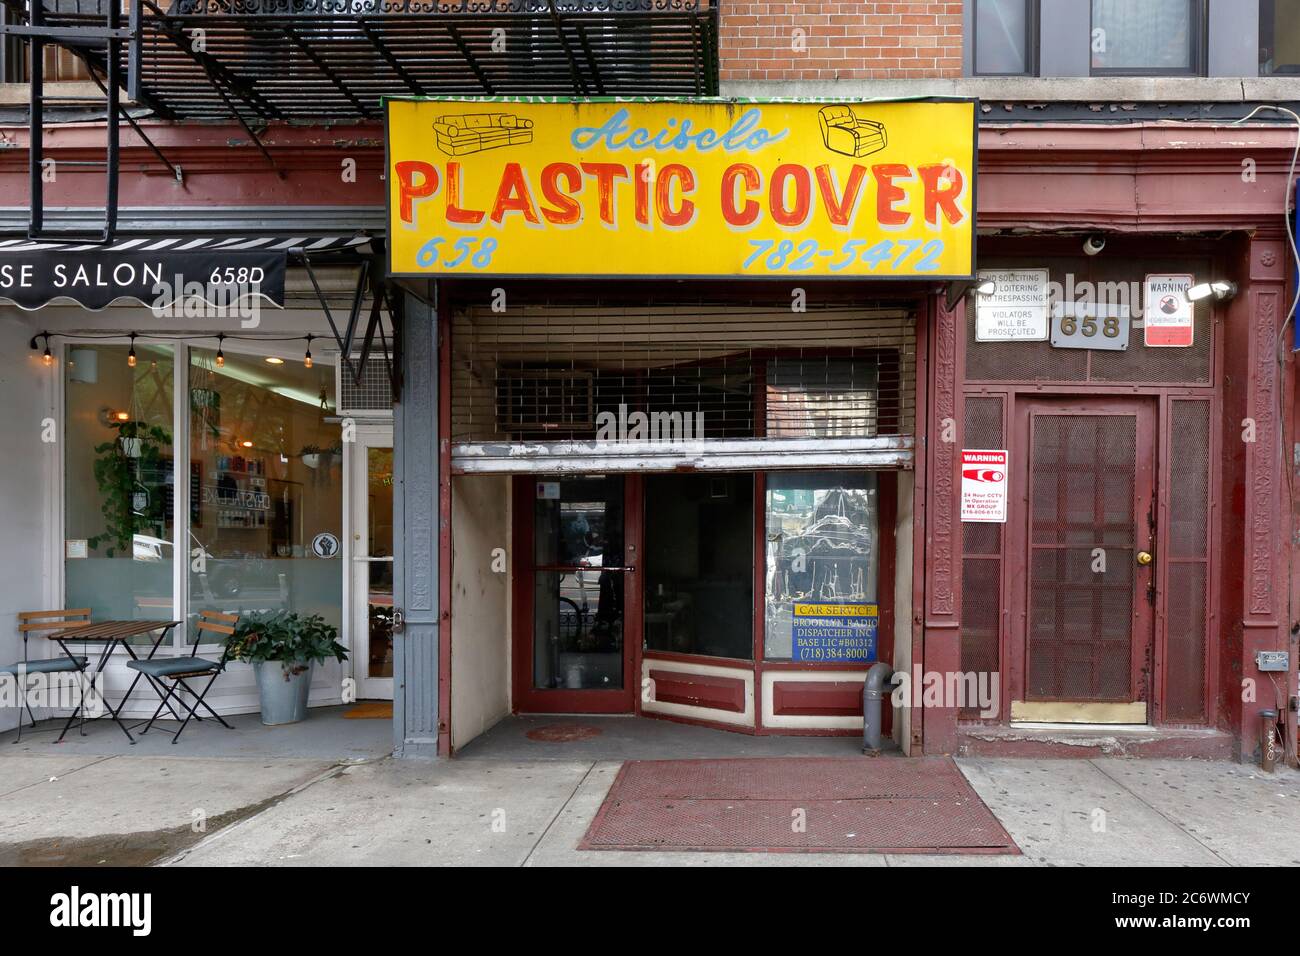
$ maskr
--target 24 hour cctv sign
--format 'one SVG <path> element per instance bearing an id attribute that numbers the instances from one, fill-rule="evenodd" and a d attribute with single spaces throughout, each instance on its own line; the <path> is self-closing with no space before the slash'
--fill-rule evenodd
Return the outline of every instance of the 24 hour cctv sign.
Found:
<path id="1" fill-rule="evenodd" d="M 975 108 L 970 101 L 841 103 L 744 101 L 471 99 L 386 101 L 391 273 L 404 276 L 454 275 L 469 276 L 534 275 L 970 278 L 973 266 Z"/>
<path id="2" fill-rule="evenodd" d="M 961 522 L 1005 523 L 1007 519 L 1008 479 L 1008 450 L 967 449 L 961 452 Z"/>

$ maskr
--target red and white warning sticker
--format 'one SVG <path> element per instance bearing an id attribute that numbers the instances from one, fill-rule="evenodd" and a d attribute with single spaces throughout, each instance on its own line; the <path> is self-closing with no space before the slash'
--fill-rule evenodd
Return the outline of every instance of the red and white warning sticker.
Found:
<path id="1" fill-rule="evenodd" d="M 1007 519 L 1008 450 L 992 450 L 966 449 L 961 451 L 961 522 L 976 522 L 1005 523 Z"/>

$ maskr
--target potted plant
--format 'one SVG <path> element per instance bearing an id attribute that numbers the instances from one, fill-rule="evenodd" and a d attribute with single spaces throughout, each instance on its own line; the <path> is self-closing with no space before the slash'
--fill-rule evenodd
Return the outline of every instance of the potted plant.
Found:
<path id="1" fill-rule="evenodd" d="M 300 456 L 304 464 L 311 469 L 323 468 L 324 471 L 328 471 L 335 456 L 341 454 L 342 445 L 321 446 L 314 444 L 308 444 L 301 449 Z"/>
<path id="2" fill-rule="evenodd" d="M 98 456 L 93 465 L 94 476 L 102 498 L 101 510 L 106 524 L 105 531 L 88 539 L 92 550 L 105 543 L 107 557 L 114 557 L 118 552 L 130 554 L 135 534 L 143 529 L 148 530 L 160 526 L 164 520 L 165 501 L 163 494 L 150 494 L 150 486 L 158 486 L 169 465 L 163 452 L 171 446 L 171 435 L 162 427 L 138 420 L 115 421 L 110 426 L 118 434 L 111 440 L 97 445 L 94 450 Z"/>
<path id="3" fill-rule="evenodd" d="M 284 611 L 255 613 L 240 617 L 229 651 L 229 658 L 252 663 L 259 690 L 263 725 L 277 725 L 305 720 L 313 666 L 332 657 L 340 662 L 347 660 L 347 651 L 337 640 L 338 630 L 319 615 L 305 615 Z"/>

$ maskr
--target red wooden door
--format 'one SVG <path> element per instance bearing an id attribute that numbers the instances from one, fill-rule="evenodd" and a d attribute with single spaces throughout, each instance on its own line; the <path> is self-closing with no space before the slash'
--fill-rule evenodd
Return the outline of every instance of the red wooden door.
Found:
<path id="1" fill-rule="evenodd" d="M 516 478 L 514 499 L 513 704 L 518 713 L 629 713 L 633 711 L 637 657 L 642 632 L 641 593 L 637 565 L 641 550 L 641 492 L 639 476 L 606 475 L 565 478 Z"/>
<path id="2" fill-rule="evenodd" d="M 1133 722 L 1150 720 L 1150 709 L 1089 707 L 1095 704 L 1150 703 L 1155 568 L 1160 556 L 1155 546 L 1155 410 L 1153 401 L 1118 398 L 1036 399 L 1017 402 L 1018 479 L 1020 506 L 1011 515 L 1013 552 L 1023 563 L 1016 585 L 1013 657 L 1018 665 L 1012 676 L 1013 718 L 1017 701 L 1078 703 L 1077 715 L 1063 719 Z"/>

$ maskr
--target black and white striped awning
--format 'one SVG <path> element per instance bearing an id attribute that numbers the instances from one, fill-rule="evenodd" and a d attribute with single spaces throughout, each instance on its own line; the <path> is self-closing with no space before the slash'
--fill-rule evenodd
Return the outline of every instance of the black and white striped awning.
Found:
<path id="1" fill-rule="evenodd" d="M 0 239 L 0 301 L 6 300 L 26 310 L 38 309 L 53 302 L 67 300 L 96 311 L 124 298 L 152 307 L 168 308 L 175 300 L 201 298 L 208 303 L 235 303 L 253 296 L 283 306 L 285 272 L 290 254 L 302 258 L 351 250 L 368 256 L 371 236 L 352 234 L 329 236 L 140 236 L 119 238 L 107 244 L 19 239 Z"/>
<path id="2" fill-rule="evenodd" d="M 24 238 L 0 239 L 0 254 L 41 251 L 82 252 L 92 251 L 109 253 L 133 250 L 139 252 L 190 252 L 202 250 L 299 252 L 315 253 L 358 248 L 371 242 L 371 237 L 364 235 L 337 236 L 158 236 L 119 238 L 109 244 L 75 242 L 35 241 Z"/>

